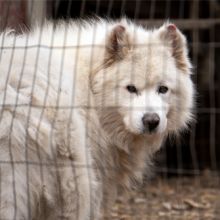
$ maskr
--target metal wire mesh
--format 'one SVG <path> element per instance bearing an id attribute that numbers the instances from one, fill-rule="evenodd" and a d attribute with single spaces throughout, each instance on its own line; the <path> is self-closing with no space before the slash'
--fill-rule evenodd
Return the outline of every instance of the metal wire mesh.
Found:
<path id="1" fill-rule="evenodd" d="M 177 193 L 183 191 L 184 186 L 188 184 L 185 179 L 188 175 L 195 179 L 198 193 L 204 181 L 204 170 L 211 170 L 206 180 L 210 188 L 219 184 L 220 152 L 218 146 L 220 142 L 220 125 L 219 108 L 220 81 L 218 72 L 220 60 L 220 2 L 216 0 L 207 1 L 203 0 L 136 0 L 117 0 L 103 1 L 99 0 L 65 1 L 56 0 L 52 1 L 24 1 L 20 0 L 8 1 L 0 1 L 1 27 L 3 31 L 8 27 L 14 28 L 17 33 L 26 32 L 26 42 L 18 46 L 16 37 L 12 40 L 12 44 L 5 46 L 8 37 L 3 33 L 0 58 L 4 57 L 4 51 L 11 51 L 10 61 L 7 66 L 2 65 L 7 70 L 6 85 L 9 79 L 14 60 L 14 54 L 17 50 L 23 58 L 20 68 L 21 77 L 18 81 L 18 87 L 22 82 L 22 78 L 26 68 L 26 61 L 32 49 L 37 51 L 32 63 L 32 87 L 30 94 L 39 92 L 40 96 L 44 95 L 43 103 L 34 105 L 19 104 L 20 96 L 15 96 L 15 101 L 11 106 L 7 99 L 7 91 L 1 98 L 1 106 L 0 123 L 6 123 L 5 128 L 9 124 L 7 139 L 0 139 L 0 143 L 4 143 L 8 149 L 9 160 L 1 156 L 0 167 L 0 206 L 2 210 L 8 204 L 1 202 L 4 197 L 10 197 L 12 204 L 8 219 L 36 219 L 54 219 L 53 215 L 49 216 L 46 212 L 38 216 L 39 210 L 49 209 L 53 206 L 54 198 L 47 198 L 51 204 L 40 201 L 37 208 L 33 210 L 33 200 L 42 196 L 36 192 L 31 192 L 30 179 L 33 174 L 38 177 L 34 179 L 35 184 L 44 186 L 44 183 L 52 181 L 45 170 L 49 170 L 58 177 L 54 187 L 57 191 L 57 199 L 61 209 L 58 219 L 85 219 L 80 212 L 80 202 L 76 202 L 75 207 L 66 207 L 61 203 L 69 196 L 63 192 L 62 178 L 69 174 L 73 176 L 72 182 L 77 182 L 75 192 L 77 198 L 81 192 L 79 188 L 77 168 L 82 167 L 91 167 L 91 162 L 86 147 L 84 153 L 87 163 L 83 164 L 56 159 L 54 149 L 50 149 L 53 159 L 48 161 L 41 155 L 43 154 L 36 144 L 32 146 L 37 152 L 37 160 L 30 160 L 31 151 L 28 144 L 28 135 L 26 135 L 21 158 L 14 157 L 12 148 L 15 144 L 11 136 L 16 123 L 13 119 L 21 107 L 26 106 L 26 118 L 23 118 L 27 133 L 32 120 L 31 116 L 34 108 L 41 110 L 36 122 L 37 126 L 36 139 L 44 141 L 39 131 L 43 124 L 44 113 L 50 109 L 54 113 L 49 136 L 52 144 L 52 138 L 59 135 L 52 130 L 57 126 L 58 112 L 63 111 L 70 122 L 77 108 L 83 107 L 75 104 L 72 97 L 69 106 L 61 105 L 62 97 L 58 96 L 55 105 L 50 106 L 48 102 L 49 90 L 36 92 L 35 82 L 37 78 L 36 74 L 42 60 L 41 52 L 48 49 L 48 73 L 52 72 L 51 60 L 53 60 L 53 50 L 62 50 L 60 57 L 60 63 L 56 64 L 59 69 L 59 77 L 57 87 L 62 89 L 62 80 L 65 63 L 65 46 L 53 47 L 54 36 L 50 39 L 52 47 L 42 44 L 43 29 L 40 29 L 38 44 L 29 45 L 29 31 L 37 22 L 41 26 L 46 18 L 54 22 L 53 28 L 54 32 L 59 19 L 63 19 L 67 21 L 72 18 L 82 18 L 89 19 L 97 15 L 106 18 L 116 19 L 126 15 L 136 23 L 148 28 L 161 26 L 168 18 L 177 25 L 185 34 L 189 43 L 189 50 L 193 65 L 193 80 L 198 91 L 196 98 L 197 105 L 195 110 L 197 122 L 191 125 L 190 131 L 182 134 L 179 140 L 167 140 L 164 147 L 155 155 L 156 169 L 156 178 L 159 178 L 158 188 L 160 192 L 160 180 L 165 186 L 167 181 L 173 181 L 171 176 L 175 178 L 170 187 L 174 187 Z M 147 199 L 154 200 L 153 191 L 147 192 L 143 190 L 141 200 L 135 200 L 136 193 L 122 206 L 124 196 L 119 197 L 119 203 L 114 208 L 113 214 L 108 213 L 110 219 L 219 219 L 219 199 L 214 197 L 214 206 L 206 207 L 201 199 L 197 203 L 187 200 L 182 208 L 173 206 L 171 200 L 169 204 L 162 202 L 162 210 L 158 211 Z M 90 213 L 88 219 L 96 219 L 93 212 L 97 205 L 93 200 L 94 195 L 93 188 L 92 175 L 89 170 L 87 174 L 89 185 L 89 197 L 88 201 Z M 3 183 L 10 185 L 10 192 L 4 192 L 5 187 L 2 183 L 6 175 L 4 171 L 8 169 L 13 178 Z M 110 172 L 117 167 L 111 167 L 106 161 L 102 167 L 98 167 L 103 173 Z M 10 122 L 5 122 L 4 109 L 12 109 L 12 117 Z M 18 187 L 25 188 L 25 195 L 22 203 L 16 204 L 20 196 Z M 191 217 L 182 215 L 189 207 L 196 210 Z M 69 147 L 72 143 L 71 134 L 67 133 L 64 141 Z M 100 136 L 100 140 L 90 137 L 98 146 L 102 137 L 102 131 L 93 131 Z M 95 107 L 87 106 L 88 110 L 86 117 L 90 117 Z M 25 186 L 16 184 L 22 176 L 25 180 Z M 89 125 L 85 122 L 85 136 L 91 135 L 88 130 Z M 74 209 L 76 214 L 70 217 L 64 214 Z M 15 173 L 18 166 L 22 167 L 21 171 L 26 175 Z M 77 53 L 73 59 L 76 64 L 81 57 Z M 64 129 L 70 130 L 79 128 L 72 128 L 69 122 Z M 64 44 L 68 37 L 68 33 L 65 29 L 64 34 Z M 94 56 L 92 49 L 90 56 L 91 67 Z M 78 42 L 80 42 L 81 32 L 77 31 Z M 137 213 L 138 206 L 141 210 L 142 216 Z M 62 167 L 69 167 L 67 174 Z M 76 65 L 73 72 L 78 72 L 78 66 Z M 131 68 L 134 72 L 136 67 L 133 63 Z M 91 93 L 87 93 L 87 98 L 89 101 Z M 43 192 L 47 197 L 51 192 Z M 208 214 L 203 210 L 212 210 Z M 1 220 L 6 220 L 5 217 L 0 216 Z M 147 193 L 146 200 L 142 197 Z M 76 94 L 73 88 L 72 96 Z M 97 36 L 93 32 L 94 40 Z M 137 204 L 144 203 L 142 207 Z M 101 155 L 103 160 L 106 155 Z M 220 191 L 215 191 L 217 196 Z M 169 201 L 169 196 L 164 199 Z M 71 149 L 67 149 L 67 155 Z M 91 144 L 86 142 L 86 146 Z M 20 210 L 25 210 L 23 214 Z M 24 214 L 27 210 L 28 215 Z"/>

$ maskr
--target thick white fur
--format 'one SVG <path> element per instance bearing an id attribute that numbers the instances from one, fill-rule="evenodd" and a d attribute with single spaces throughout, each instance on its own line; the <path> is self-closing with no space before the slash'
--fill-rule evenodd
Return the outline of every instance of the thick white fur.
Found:
<path id="1" fill-rule="evenodd" d="M 73 220 L 99 219 L 103 213 L 108 212 L 119 188 L 128 188 L 137 180 L 141 179 L 144 171 L 150 173 L 151 158 L 152 154 L 159 149 L 165 137 L 170 133 L 177 133 L 187 125 L 191 118 L 191 109 L 193 105 L 193 87 L 190 77 L 190 63 L 187 57 L 187 51 L 185 39 L 178 29 L 168 30 L 169 24 L 165 24 L 159 29 L 149 31 L 135 25 L 124 19 L 117 22 L 110 22 L 103 20 L 89 22 L 69 23 L 61 23 L 55 26 L 49 22 L 42 27 L 36 27 L 29 33 L 25 33 L 17 36 L 10 31 L 2 33 L 0 37 L 1 50 L 0 77 L 0 179 L 1 186 L 0 213 L 0 219 L 29 219 L 44 220 L 69 219 Z M 156 132 L 152 134 L 142 132 L 142 118 L 144 113 L 158 113 L 160 119 L 160 123 Z M 157 89 L 160 84 L 166 85 L 170 90 L 165 94 L 158 94 Z M 138 89 L 139 94 L 128 93 L 126 86 L 130 84 L 135 85 Z"/>

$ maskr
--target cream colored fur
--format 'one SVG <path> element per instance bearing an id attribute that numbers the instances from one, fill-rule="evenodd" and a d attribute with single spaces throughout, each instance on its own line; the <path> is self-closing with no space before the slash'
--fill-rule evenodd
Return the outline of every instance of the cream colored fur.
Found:
<path id="1" fill-rule="evenodd" d="M 185 38 L 174 25 L 164 24 L 160 29 L 146 30 L 122 18 L 122 21 L 112 22 L 102 20 L 87 22 L 81 21 L 77 23 L 61 23 L 55 26 L 49 22 L 42 27 L 36 27 L 30 33 L 26 33 L 16 36 L 13 31 L 3 32 L 0 38 L 1 48 L 0 79 L 0 182 L 1 186 L 0 203 L 0 219 L 54 220 L 59 219 L 75 220 L 98 219 L 109 211 L 119 189 L 129 188 L 146 173 L 149 174 L 151 169 L 151 156 L 157 151 L 168 134 L 178 133 L 187 126 L 191 119 L 191 110 L 193 106 L 193 86 L 190 78 L 191 68 L 188 58 Z M 145 112 L 157 112 L 162 119 L 155 133 L 142 132 L 140 119 Z M 157 88 L 161 84 L 165 84 L 170 89 L 166 95 L 158 95 Z M 130 94 L 125 87 L 129 84 L 134 84 L 138 89 L 138 94 Z"/>

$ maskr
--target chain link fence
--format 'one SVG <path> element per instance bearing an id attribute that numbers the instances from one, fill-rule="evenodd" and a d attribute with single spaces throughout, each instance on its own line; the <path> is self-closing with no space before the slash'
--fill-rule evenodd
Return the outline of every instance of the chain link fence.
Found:
<path id="1" fill-rule="evenodd" d="M 193 65 L 193 80 L 196 86 L 196 122 L 191 124 L 189 131 L 184 132 L 179 139 L 168 139 L 161 150 L 154 155 L 155 173 L 150 180 L 144 181 L 143 186 L 126 194 L 120 192 L 116 202 L 106 218 L 112 219 L 137 220 L 178 219 L 182 220 L 195 219 L 220 219 L 220 192 L 219 188 L 220 150 L 220 77 L 218 71 L 220 67 L 220 0 L 108 0 L 74 0 L 56 0 L 52 1 L 34 0 L 1 0 L 0 5 L 0 27 L 3 32 L 9 27 L 14 29 L 18 35 L 23 32 L 28 33 L 34 25 L 41 24 L 47 19 L 53 21 L 55 25 L 62 19 L 67 22 L 71 19 L 83 19 L 88 20 L 97 16 L 116 19 L 126 16 L 138 24 L 148 28 L 157 28 L 168 20 L 176 25 L 186 36 L 189 46 L 189 55 Z M 39 175 L 35 182 L 40 185 L 42 181 L 50 181 L 51 176 L 45 177 L 44 170 L 48 167 L 66 166 L 62 160 L 49 164 L 39 163 L 35 161 L 26 161 L 21 171 L 26 173 L 25 178 L 26 186 L 19 186 L 29 188 L 29 181 L 30 173 L 35 172 Z M 26 189 L 27 195 L 21 209 L 28 210 L 29 216 L 16 214 L 20 204 L 13 203 L 14 208 L 10 208 L 15 214 L 8 219 L 33 219 L 32 200 L 38 196 Z M 12 171 L 14 177 L 9 184 L 12 188 L 11 192 L 5 192 L 1 190 L 3 184 L 0 183 L 0 191 L 1 197 L 13 197 L 17 202 L 16 193 L 16 180 L 22 177 Z M 1 160 L 0 179 L 2 183 L 7 167 L 7 161 Z M 61 214 L 59 219 L 84 219 L 80 215 L 80 210 L 74 218 Z M 24 44 L 22 55 L 26 59 L 31 48 Z M 6 97 L 0 96 L 1 109 L 7 107 Z M 38 209 L 50 209 L 50 204 L 45 205 L 41 200 Z M 8 42 L 6 36 L 2 39 L 1 51 L 7 49 L 4 42 Z M 0 125 L 10 123 L 4 120 L 4 114 L 0 113 Z M 46 214 L 35 219 L 55 219 Z M 9 161 L 12 170 L 16 169 L 16 162 Z M 70 168 L 76 177 L 75 165 L 71 164 Z M 73 207 L 67 209 L 80 209 L 80 203 Z M 44 139 L 40 134 L 36 134 L 43 143 Z M 12 56 L 13 52 L 20 49 L 12 46 Z M 0 202 L 2 210 L 7 204 Z M 96 205 L 90 204 L 90 209 L 95 209 Z M 90 213 L 90 219 L 99 218 L 94 216 Z M 70 143 L 68 133 L 65 141 Z M 58 171 L 53 172 L 65 172 L 57 167 Z M 0 220 L 6 220 L 5 217 L 0 216 Z M 25 61 L 21 65 L 25 70 Z M 38 106 L 44 112 L 44 106 Z M 50 200 L 53 205 L 53 198 L 46 198 Z M 8 147 L 14 145 L 9 141 Z M 59 173 L 57 182 L 61 181 Z M 12 57 L 10 66 L 14 64 Z M 91 164 L 87 157 L 88 161 L 87 167 Z M 63 189 L 57 186 L 58 191 Z M 40 43 L 37 47 L 43 47 Z M 5 63 L 1 63 L 2 69 Z M 0 138 L 0 142 L 6 141 Z M 24 151 L 24 159 L 27 153 Z M 68 198 L 68 194 L 62 196 Z M 5 56 L 2 51 L 1 57 Z M 11 129 L 14 123 L 11 122 Z M 32 65 L 37 65 L 34 61 Z M 43 112 L 39 117 L 43 117 Z M 101 169 L 110 169 L 105 167 Z"/>

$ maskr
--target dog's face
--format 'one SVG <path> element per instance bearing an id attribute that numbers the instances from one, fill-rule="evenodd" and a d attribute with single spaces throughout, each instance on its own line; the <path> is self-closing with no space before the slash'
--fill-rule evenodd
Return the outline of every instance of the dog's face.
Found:
<path id="1" fill-rule="evenodd" d="M 166 24 L 160 28 L 151 32 L 126 24 L 119 24 L 114 27 L 108 36 L 106 54 L 104 63 L 108 65 L 95 75 L 93 83 L 93 90 L 96 97 L 97 104 L 111 113 L 111 117 L 115 117 L 115 125 L 118 125 L 118 121 L 122 122 L 126 130 L 137 135 L 151 135 L 169 132 L 176 132 L 185 127 L 191 118 L 191 113 L 193 102 L 193 85 L 190 78 L 190 70 L 191 66 L 187 56 L 186 40 L 174 24 Z"/>

